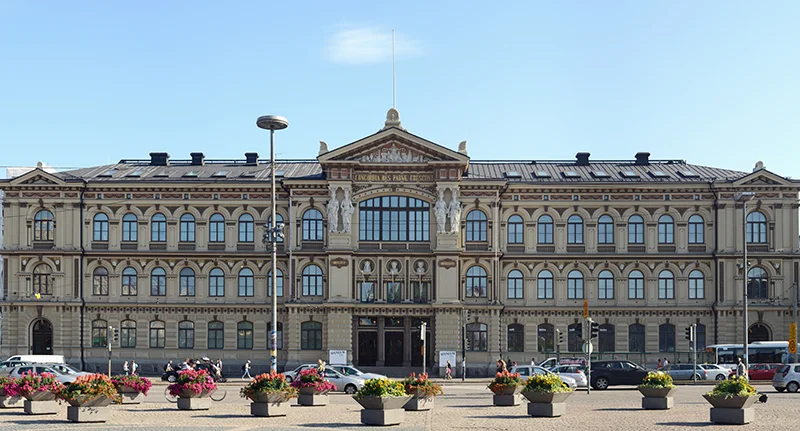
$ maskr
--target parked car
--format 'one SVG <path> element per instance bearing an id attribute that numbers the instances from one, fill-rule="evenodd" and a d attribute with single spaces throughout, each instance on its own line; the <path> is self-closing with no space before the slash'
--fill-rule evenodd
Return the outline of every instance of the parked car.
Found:
<path id="1" fill-rule="evenodd" d="M 781 364 L 750 364 L 748 372 L 748 376 L 750 380 L 772 380 L 774 376 L 777 371 L 781 366 Z"/>
<path id="2" fill-rule="evenodd" d="M 560 357 L 562 358 L 550 357 L 540 363 L 539 362 L 539 366 L 547 369 L 551 369 L 557 366 L 562 365 L 581 365 L 585 367 L 587 363 L 586 358 L 574 357 Z"/>
<path id="3" fill-rule="evenodd" d="M 559 375 L 569 377 L 575 380 L 578 387 L 585 387 L 588 385 L 588 381 L 587 377 L 585 373 L 585 367 L 581 365 L 561 365 L 551 369 L 550 371 Z"/>
<path id="4" fill-rule="evenodd" d="M 590 383 L 594 389 L 606 389 L 610 386 L 619 385 L 639 385 L 650 370 L 640 366 L 632 362 L 623 360 L 612 360 L 608 361 L 594 361 L 591 363 L 590 376 Z"/>
<path id="5" fill-rule="evenodd" d="M 733 370 L 728 369 L 716 364 L 698 364 L 698 366 L 704 369 L 707 373 L 707 379 L 712 380 L 726 380 L 733 374 Z"/>
<path id="6" fill-rule="evenodd" d="M 90 373 L 81 372 L 73 373 L 61 373 L 50 364 L 32 364 L 30 365 L 26 365 L 13 368 L 9 375 L 9 377 L 19 378 L 25 373 L 34 372 L 38 374 L 47 372 L 55 375 L 57 380 L 65 384 L 71 383 L 80 376 L 90 374 Z"/>
<path id="7" fill-rule="evenodd" d="M 510 372 L 515 373 L 519 373 L 523 380 L 535 374 L 554 374 L 554 373 L 542 367 L 537 366 L 523 365 L 519 365 L 511 368 Z M 577 388 L 577 384 L 576 380 L 568 376 L 564 375 L 559 375 L 560 379 L 569 386 L 573 390 Z"/>
<path id="8" fill-rule="evenodd" d="M 772 378 L 772 386 L 779 392 L 787 391 L 793 393 L 797 392 L 800 387 L 800 363 L 795 363 L 793 364 L 781 365 Z"/>
<path id="9" fill-rule="evenodd" d="M 325 378 L 335 385 L 337 386 L 337 391 L 341 391 L 348 394 L 352 394 L 362 387 L 366 380 L 359 376 L 347 376 L 328 366 L 325 367 Z M 318 368 L 319 364 L 304 364 L 291 371 L 284 372 L 287 381 L 290 382 L 294 380 L 299 375 L 300 371 L 308 369 L 314 369 Z"/>
<path id="10" fill-rule="evenodd" d="M 63 355 L 14 355 L 9 357 L 6 361 L 19 361 L 38 364 L 45 364 L 58 363 L 62 364 L 66 363 L 65 359 Z"/>
<path id="11" fill-rule="evenodd" d="M 667 373 L 675 380 L 692 380 L 694 375 L 697 380 L 706 380 L 708 377 L 708 372 L 698 365 L 696 370 L 694 364 L 671 364 L 665 367 L 662 367 L 661 371 Z"/>
<path id="12" fill-rule="evenodd" d="M 30 365 L 30 362 L 20 361 L 6 361 L 0 362 L 0 375 L 5 375 L 9 373 L 13 368 L 26 365 Z"/>
<path id="13" fill-rule="evenodd" d="M 365 373 L 359 370 L 351 365 L 327 365 L 326 368 L 334 369 L 342 374 L 346 376 L 353 376 L 360 377 L 366 380 L 377 378 L 386 378 L 386 376 L 384 375 L 372 373 Z"/>

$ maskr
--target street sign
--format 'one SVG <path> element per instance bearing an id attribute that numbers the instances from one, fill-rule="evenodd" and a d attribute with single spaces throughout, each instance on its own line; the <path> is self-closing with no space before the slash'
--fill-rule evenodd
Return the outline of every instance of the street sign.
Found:
<path id="1" fill-rule="evenodd" d="M 584 299 L 583 310 L 583 316 L 584 318 L 588 318 L 589 317 L 588 304 L 588 299 Z"/>
<path id="2" fill-rule="evenodd" d="M 797 340 L 796 327 L 795 323 L 791 323 L 790 326 L 788 345 L 789 353 L 793 354 L 793 355 L 797 354 Z"/>
<path id="3" fill-rule="evenodd" d="M 592 354 L 593 352 L 593 344 L 589 341 L 585 341 L 583 347 L 583 352 L 587 354 Z"/>

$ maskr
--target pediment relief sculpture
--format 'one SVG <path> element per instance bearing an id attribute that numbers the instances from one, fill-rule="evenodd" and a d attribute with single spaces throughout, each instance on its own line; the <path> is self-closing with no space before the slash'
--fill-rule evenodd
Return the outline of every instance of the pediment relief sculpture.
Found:
<path id="1" fill-rule="evenodd" d="M 423 163 L 429 161 L 430 159 L 421 154 L 401 145 L 397 145 L 396 143 L 391 143 L 360 157 L 358 160 L 365 163 Z"/>

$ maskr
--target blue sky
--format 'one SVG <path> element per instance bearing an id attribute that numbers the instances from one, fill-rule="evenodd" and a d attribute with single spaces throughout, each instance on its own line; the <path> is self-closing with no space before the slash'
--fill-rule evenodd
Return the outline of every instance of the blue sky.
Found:
<path id="1" fill-rule="evenodd" d="M 391 29 L 397 30 L 397 104 L 405 129 L 452 149 L 465 139 L 472 159 L 572 159 L 577 151 L 591 151 L 592 158 L 631 159 L 636 151 L 650 151 L 654 158 L 681 158 L 689 162 L 749 171 L 758 159 L 775 173 L 800 179 L 798 140 L 800 133 L 799 2 L 690 1 L 454 2 L 154 2 L 39 2 L 0 0 L 0 166 L 33 165 L 38 159 L 55 166 L 90 166 L 126 158 L 147 158 L 150 151 L 167 151 L 175 158 L 188 158 L 190 151 L 203 151 L 209 158 L 241 158 L 249 150 L 268 157 L 268 134 L 254 126 L 258 115 L 279 114 L 288 117 L 291 126 L 277 136 L 279 158 L 315 158 L 321 139 L 334 148 L 378 131 L 392 102 Z"/>

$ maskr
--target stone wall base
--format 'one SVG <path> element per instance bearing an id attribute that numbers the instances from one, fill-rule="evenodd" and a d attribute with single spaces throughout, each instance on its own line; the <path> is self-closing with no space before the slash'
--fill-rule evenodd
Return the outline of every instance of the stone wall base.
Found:
<path id="1" fill-rule="evenodd" d="M 110 417 L 110 409 L 107 407 L 82 407 L 68 406 L 67 411 L 67 419 L 72 422 L 86 423 L 87 422 L 106 422 Z"/>
<path id="2" fill-rule="evenodd" d="M 251 415 L 259 417 L 269 417 L 286 416 L 290 409 L 290 403 L 288 402 L 274 404 L 270 403 L 251 403 L 250 405 Z"/>
<path id="3" fill-rule="evenodd" d="M 58 414 L 61 410 L 60 404 L 56 401 L 32 401 L 24 400 L 24 411 L 26 414 L 33 415 Z"/>
<path id="4" fill-rule="evenodd" d="M 674 403 L 673 397 L 642 397 L 642 408 L 650 410 L 667 410 L 673 407 Z"/>
<path id="5" fill-rule="evenodd" d="M 493 404 L 496 406 L 516 406 L 520 405 L 520 399 L 518 395 L 496 395 L 496 393 L 493 397 Z"/>
<path id="6" fill-rule="evenodd" d="M 742 425 L 750 423 L 754 420 L 754 410 L 753 407 L 739 409 L 731 408 L 710 408 L 710 419 L 712 423 L 721 424 L 729 424 Z"/>
<path id="7" fill-rule="evenodd" d="M 403 422 L 405 411 L 401 409 L 381 410 L 365 409 L 361 409 L 361 423 L 367 425 L 385 426 L 392 425 L 397 425 Z"/>
<path id="8" fill-rule="evenodd" d="M 530 402 L 527 409 L 529 415 L 535 417 L 559 417 L 563 415 L 566 411 L 566 403 L 534 403 Z"/>

